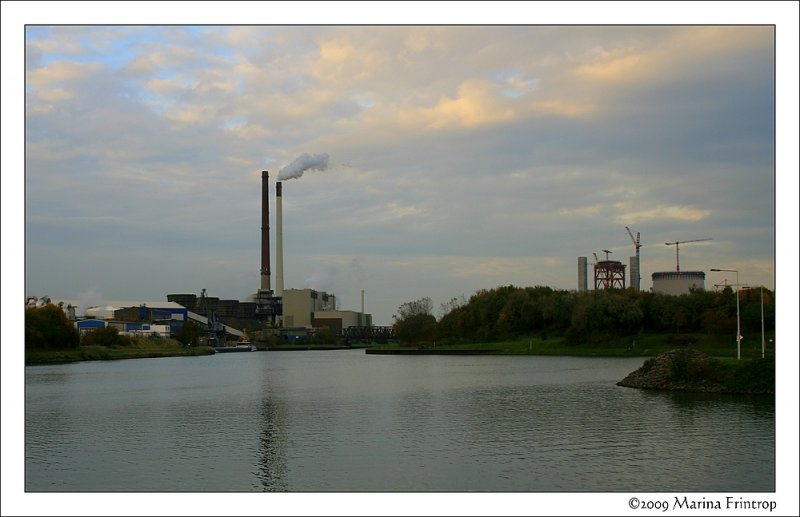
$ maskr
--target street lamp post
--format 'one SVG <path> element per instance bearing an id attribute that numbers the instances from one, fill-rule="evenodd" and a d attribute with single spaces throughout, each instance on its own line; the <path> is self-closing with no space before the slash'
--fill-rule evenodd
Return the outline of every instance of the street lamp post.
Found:
<path id="1" fill-rule="evenodd" d="M 761 313 L 761 333 L 762 341 L 761 339 L 762 345 L 762 359 L 766 358 L 765 357 L 765 343 L 764 320 L 764 305 L 763 290 L 763 286 L 760 286 L 760 291 Z M 745 289 L 751 289 L 748 287 L 742 287 Z"/>
<path id="2" fill-rule="evenodd" d="M 713 268 L 709 271 L 720 272 L 736 272 L 736 299 L 737 321 L 736 341 L 737 343 L 737 360 L 741 360 L 741 345 L 740 318 L 739 294 L 739 290 L 740 286 L 739 283 L 738 270 Z"/>
<path id="3" fill-rule="evenodd" d="M 763 284 L 760 288 L 761 308 L 761 322 L 762 344 L 762 359 L 766 358 L 765 357 L 765 343 L 764 320 L 764 305 L 763 288 Z"/>

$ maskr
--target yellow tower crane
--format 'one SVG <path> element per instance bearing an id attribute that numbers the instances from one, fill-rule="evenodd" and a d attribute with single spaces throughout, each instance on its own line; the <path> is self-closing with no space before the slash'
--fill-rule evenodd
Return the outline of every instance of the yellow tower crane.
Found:
<path id="1" fill-rule="evenodd" d="M 683 244 L 693 242 L 697 242 L 713 240 L 710 238 L 703 239 L 697 239 L 682 241 L 670 242 L 664 243 L 667 245 L 676 245 L 676 271 L 680 273 L 679 264 L 679 244 Z"/>

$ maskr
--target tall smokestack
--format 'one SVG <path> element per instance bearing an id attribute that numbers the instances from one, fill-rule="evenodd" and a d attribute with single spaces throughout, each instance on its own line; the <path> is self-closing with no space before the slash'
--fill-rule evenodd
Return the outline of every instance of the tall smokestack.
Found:
<path id="1" fill-rule="evenodd" d="M 261 237 L 261 267 L 260 271 L 261 279 L 261 290 L 269 291 L 271 289 L 270 284 L 270 260 L 269 237 L 269 216 L 268 187 L 268 171 L 262 171 L 262 214 Z"/>
<path id="2" fill-rule="evenodd" d="M 282 234 L 282 184 L 279 180 L 276 184 L 276 283 L 275 296 L 282 297 L 283 289 L 283 257 Z"/>

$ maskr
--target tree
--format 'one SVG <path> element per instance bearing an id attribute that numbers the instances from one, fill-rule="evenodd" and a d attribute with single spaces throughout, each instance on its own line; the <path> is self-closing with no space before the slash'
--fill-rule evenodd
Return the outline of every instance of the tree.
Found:
<path id="1" fill-rule="evenodd" d="M 200 327 L 193 321 L 190 320 L 185 322 L 176 336 L 176 339 L 186 346 L 198 346 L 200 335 Z"/>
<path id="2" fill-rule="evenodd" d="M 411 302 L 407 302 L 401 305 L 398 310 L 399 315 L 394 315 L 395 322 L 394 327 L 395 334 L 401 342 L 412 343 L 419 343 L 423 341 L 431 341 L 435 338 L 436 326 L 436 320 L 432 313 L 433 307 L 432 301 L 428 296 Z"/>
<path id="3" fill-rule="evenodd" d="M 33 307 L 25 309 L 25 349 L 65 349 L 78 348 L 80 341 L 80 336 L 61 308 L 51 304 L 40 307 Z"/>
<path id="4" fill-rule="evenodd" d="M 102 346 L 106 347 L 127 346 L 131 345 L 131 340 L 129 337 L 119 334 L 118 328 L 111 326 L 107 326 L 102 328 L 97 329 L 86 334 L 81 339 L 81 345 L 86 346 Z"/>

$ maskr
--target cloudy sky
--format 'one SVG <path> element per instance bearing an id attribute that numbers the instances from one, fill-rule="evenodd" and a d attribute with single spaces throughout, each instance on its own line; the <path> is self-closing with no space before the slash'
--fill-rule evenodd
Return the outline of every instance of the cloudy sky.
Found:
<path id="1" fill-rule="evenodd" d="M 624 227 L 641 234 L 642 288 L 650 289 L 652 272 L 675 270 L 675 241 L 713 239 L 680 247 L 681 269 L 706 271 L 706 285 L 736 281 L 732 273 L 711 273 L 710 268 L 739 269 L 741 283 L 779 287 L 779 321 L 796 321 L 798 185 L 797 3 L 793 2 L 703 2 L 477 3 L 402 3 L 215 3 L 82 3 L 3 2 L 2 270 L 4 323 L 22 318 L 22 295 L 103 300 L 164 300 L 168 293 L 190 293 L 244 299 L 259 287 L 260 170 L 270 170 L 272 188 L 278 172 L 302 154 L 328 154 L 328 167 L 284 182 L 285 287 L 312 287 L 336 293 L 342 308 L 359 310 L 361 289 L 377 324 L 390 324 L 399 304 L 426 296 L 438 304 L 500 285 L 577 287 L 577 257 L 612 250 L 611 258 L 627 262 L 635 249 Z M 22 411 L 24 386 L 7 353 L 21 354 L 20 325 L 3 325 L 3 412 Z M 4 416 L 3 449 L 19 452 L 20 424 L 7 431 Z M 796 388 L 778 397 L 787 407 L 796 412 Z M 785 341 L 796 343 L 796 324 Z"/>
<path id="2" fill-rule="evenodd" d="M 335 293 L 342 309 L 360 310 L 360 290 L 376 324 L 389 324 L 401 303 L 427 296 L 438 304 L 502 284 L 577 289 L 577 257 L 595 254 L 627 263 L 635 248 L 625 226 L 641 236 L 642 289 L 650 289 L 652 272 L 676 270 L 676 247 L 665 242 L 712 239 L 680 246 L 680 269 L 706 271 L 706 285 L 736 281 L 733 273 L 711 273 L 710 268 L 738 269 L 742 284 L 776 286 L 775 33 L 773 25 L 522 26 L 336 25 L 106 26 L 28 25 L 24 32 L 24 231 L 25 295 L 102 300 L 165 300 L 168 293 L 192 293 L 244 300 L 259 287 L 261 170 L 269 170 L 274 274 L 274 183 L 279 171 L 304 153 L 329 155 L 328 167 L 283 182 L 285 288 L 313 288 Z"/>

